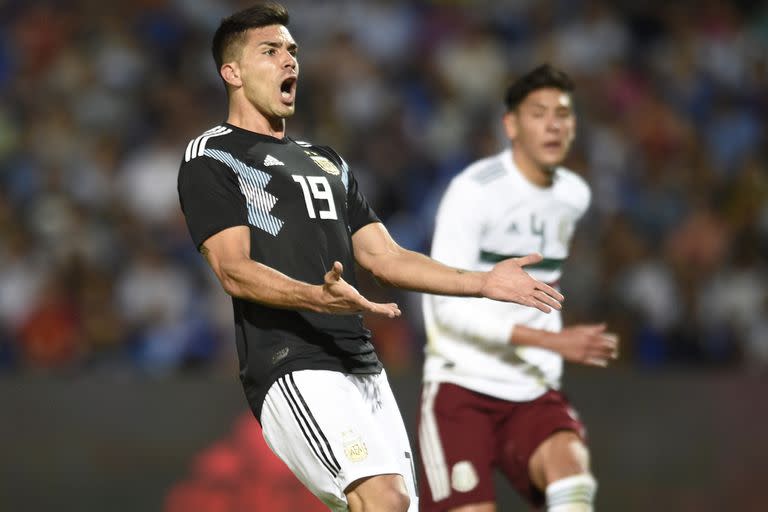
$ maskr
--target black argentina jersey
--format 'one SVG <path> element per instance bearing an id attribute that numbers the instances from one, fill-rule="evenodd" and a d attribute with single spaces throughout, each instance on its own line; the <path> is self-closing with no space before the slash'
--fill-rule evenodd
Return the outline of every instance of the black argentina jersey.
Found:
<path id="1" fill-rule="evenodd" d="M 197 247 L 217 232 L 235 226 L 248 225 L 251 233 L 251 258 L 296 279 L 312 284 L 320 284 L 335 259 L 343 263 L 345 280 L 355 287 L 354 264 L 351 236 L 357 229 L 379 220 L 357 188 L 357 183 L 343 159 L 331 149 L 285 138 L 281 140 L 224 124 L 208 131 L 188 144 L 179 172 L 178 187 L 181 205 L 192 238 Z M 323 369 L 354 373 L 379 373 L 381 366 L 370 340 L 370 333 L 363 325 L 361 315 L 334 315 L 273 308 L 233 297 L 237 348 L 240 364 L 240 377 L 251 406 L 259 418 L 263 399 L 270 385 L 287 372 L 302 369 Z"/>

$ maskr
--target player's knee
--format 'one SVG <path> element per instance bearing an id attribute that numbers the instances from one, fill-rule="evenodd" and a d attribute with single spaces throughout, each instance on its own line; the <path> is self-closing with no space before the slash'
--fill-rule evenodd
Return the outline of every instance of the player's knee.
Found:
<path id="1" fill-rule="evenodd" d="M 350 510 L 372 512 L 407 512 L 410 505 L 410 496 L 400 475 L 386 475 L 368 479 L 362 483 L 356 483 L 353 490 L 348 495 Z"/>
<path id="2" fill-rule="evenodd" d="M 565 444 L 562 457 L 564 460 L 563 465 L 570 468 L 570 471 L 577 474 L 584 473 L 588 473 L 590 469 L 590 457 L 588 449 L 581 439 L 573 433 L 570 438 Z"/>
<path id="3" fill-rule="evenodd" d="M 374 495 L 366 495 L 360 496 L 360 511 L 391 512 L 407 512 L 410 505 L 410 498 L 408 494 L 399 489 L 392 487 L 382 489 Z"/>
<path id="4" fill-rule="evenodd" d="M 589 451 L 582 441 L 574 432 L 562 431 L 553 435 L 540 445 L 531 457 L 530 466 L 531 477 L 536 485 L 542 489 L 552 482 L 571 476 L 588 473 L 590 470 Z"/>
<path id="5" fill-rule="evenodd" d="M 566 477 L 555 481 L 549 484 L 546 489 L 547 512 L 592 512 L 594 500 L 597 489 L 597 483 L 594 477 L 588 473 L 584 473 Z"/>
<path id="6" fill-rule="evenodd" d="M 377 508 L 373 508 L 370 510 L 378 510 L 390 512 L 407 512 L 410 505 L 410 498 L 406 491 L 393 487 L 388 489 L 383 495 L 378 498 L 378 504 Z"/>

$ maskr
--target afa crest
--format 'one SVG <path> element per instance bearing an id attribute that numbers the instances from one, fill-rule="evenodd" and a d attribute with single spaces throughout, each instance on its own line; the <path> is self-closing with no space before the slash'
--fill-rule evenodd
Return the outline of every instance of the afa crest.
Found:
<path id="1" fill-rule="evenodd" d="M 335 164 L 330 160 L 312 151 L 305 151 L 316 165 L 317 165 L 325 172 L 331 175 L 336 176 L 342 174 Z"/>
<path id="2" fill-rule="evenodd" d="M 352 430 L 342 432 L 342 442 L 344 449 L 345 456 L 352 462 L 359 462 L 366 459 L 368 456 L 368 451 L 366 446 L 360 435 Z"/>

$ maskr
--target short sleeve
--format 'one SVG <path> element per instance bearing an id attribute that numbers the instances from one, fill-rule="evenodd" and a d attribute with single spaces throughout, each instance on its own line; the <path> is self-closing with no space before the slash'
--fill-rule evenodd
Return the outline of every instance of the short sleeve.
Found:
<path id="1" fill-rule="evenodd" d="M 235 173 L 223 164 L 202 155 L 180 165 L 178 180 L 178 190 L 181 207 L 191 236 L 198 250 L 203 242 L 218 232 L 231 227 L 248 224 L 246 200 L 240 190 Z"/>
<path id="2" fill-rule="evenodd" d="M 351 172 L 349 175 L 348 198 L 348 208 L 349 226 L 352 234 L 369 223 L 381 222 L 377 215 L 367 202 L 365 198 L 359 189 L 358 184 L 354 176 Z"/>

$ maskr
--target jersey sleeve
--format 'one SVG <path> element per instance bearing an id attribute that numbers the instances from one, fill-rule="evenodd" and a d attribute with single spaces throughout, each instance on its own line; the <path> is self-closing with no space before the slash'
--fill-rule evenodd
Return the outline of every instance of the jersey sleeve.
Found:
<path id="1" fill-rule="evenodd" d="M 248 224 L 246 200 L 240 190 L 235 173 L 225 165 L 202 155 L 180 165 L 178 180 L 178 190 L 181 207 L 191 236 L 195 245 L 199 249 L 203 242 L 215 234 L 227 228 Z"/>
<path id="2" fill-rule="evenodd" d="M 431 254 L 434 259 L 453 267 L 471 270 L 477 270 L 482 237 L 486 224 L 490 222 L 486 199 L 482 188 L 470 180 L 458 181 L 454 180 L 448 188 L 441 201 L 437 214 Z M 441 328 L 461 337 L 483 343 L 500 344 L 508 343 L 515 321 L 508 316 L 499 314 L 499 303 L 483 298 L 475 298 L 440 296 L 432 296 L 424 299 L 429 301 L 435 320 Z"/>
<path id="3" fill-rule="evenodd" d="M 327 154 L 332 157 L 335 163 L 340 166 L 342 174 L 342 180 L 344 180 L 347 190 L 347 212 L 351 234 L 368 224 L 381 221 L 369 204 L 360 190 L 356 179 L 345 160 L 331 148 L 327 147 L 320 148 Z"/>
<path id="4" fill-rule="evenodd" d="M 349 172 L 348 199 L 348 210 L 349 226 L 352 234 L 369 223 L 380 222 L 380 220 L 359 189 L 358 184 L 353 174 Z"/>

